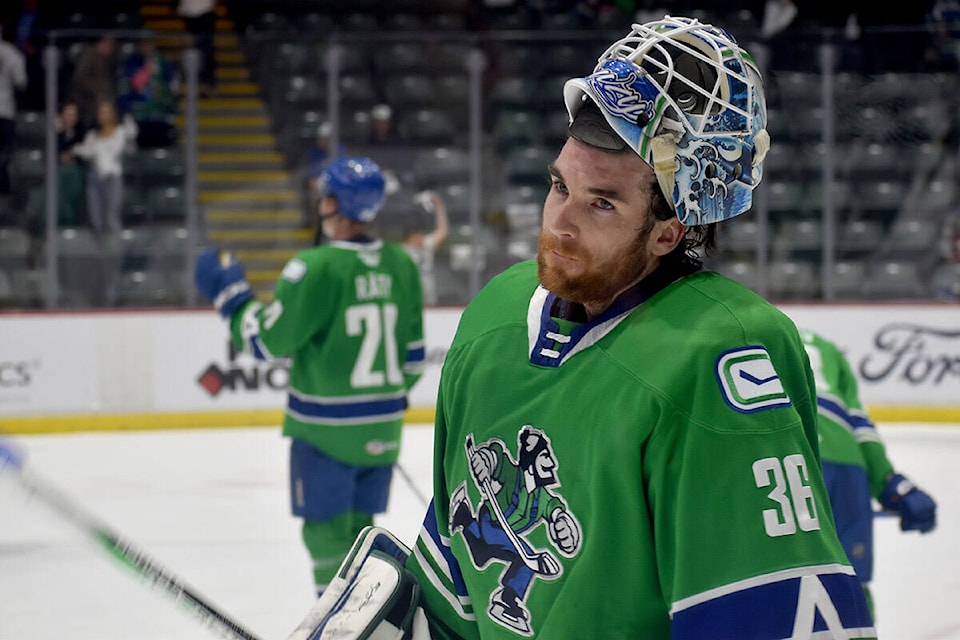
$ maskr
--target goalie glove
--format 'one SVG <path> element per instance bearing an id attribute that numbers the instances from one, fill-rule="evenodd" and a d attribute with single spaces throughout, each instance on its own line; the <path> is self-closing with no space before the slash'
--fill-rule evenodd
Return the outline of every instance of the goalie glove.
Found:
<path id="1" fill-rule="evenodd" d="M 918 530 L 923 533 L 931 531 L 936 525 L 936 503 L 928 494 L 918 488 L 902 474 L 894 473 L 888 477 L 879 497 L 879 501 L 886 510 L 896 512 L 900 517 L 900 527 L 902 531 Z"/>
<path id="2" fill-rule="evenodd" d="M 241 263 L 229 253 L 222 253 L 215 247 L 210 247 L 198 257 L 195 269 L 195 282 L 199 290 L 214 306 L 223 317 L 229 320 L 243 304 L 254 297 Z"/>
<path id="3" fill-rule="evenodd" d="M 288 636 L 288 640 L 430 640 L 425 617 L 418 605 L 420 588 L 416 578 L 404 566 L 410 550 L 386 530 L 378 527 L 368 526 L 361 532 L 337 573 L 320 598 L 297 628 Z"/>
<path id="4" fill-rule="evenodd" d="M 582 535 L 578 522 L 567 511 L 557 508 L 553 513 L 548 522 L 548 532 L 550 539 L 560 553 L 571 558 L 579 548 Z"/>

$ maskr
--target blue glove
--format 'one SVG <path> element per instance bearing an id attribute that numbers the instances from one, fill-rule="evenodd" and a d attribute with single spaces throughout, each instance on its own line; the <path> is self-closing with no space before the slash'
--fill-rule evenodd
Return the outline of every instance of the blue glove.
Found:
<path id="1" fill-rule="evenodd" d="M 221 254 L 216 247 L 210 247 L 198 257 L 195 269 L 195 282 L 200 292 L 210 301 L 223 317 L 229 320 L 243 304 L 254 297 L 241 264 L 229 254 Z"/>
<path id="2" fill-rule="evenodd" d="M 9 439 L 0 439 L 0 474 L 4 471 L 6 467 L 10 467 L 14 470 L 18 470 L 22 467 L 23 457 L 21 450 Z"/>
<path id="3" fill-rule="evenodd" d="M 897 513 L 901 517 L 900 527 L 902 531 L 918 530 L 923 533 L 931 531 L 936 525 L 936 503 L 928 494 L 919 489 L 911 482 L 901 474 L 895 473 L 888 477 L 879 497 L 879 501 L 884 508 Z"/>

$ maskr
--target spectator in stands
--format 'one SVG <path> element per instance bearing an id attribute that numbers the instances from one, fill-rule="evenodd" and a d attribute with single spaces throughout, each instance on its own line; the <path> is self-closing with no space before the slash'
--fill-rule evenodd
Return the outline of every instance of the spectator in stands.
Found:
<path id="1" fill-rule="evenodd" d="M 75 152 L 75 147 L 83 141 L 86 133 L 79 121 L 79 111 L 76 103 L 68 101 L 61 105 L 56 122 L 59 164 L 58 169 L 59 222 L 63 226 L 78 226 L 82 219 L 82 207 L 84 200 L 84 168 L 80 159 Z"/>
<path id="2" fill-rule="evenodd" d="M 371 145 L 388 145 L 401 143 L 402 140 L 395 128 L 394 124 L 392 108 L 386 104 L 377 104 L 371 111 L 371 130 L 367 142 Z"/>
<path id="3" fill-rule="evenodd" d="M 23 54 L 14 46 L 3 38 L 3 24 L 0 20 L 0 205 L 9 204 L 11 189 L 9 166 L 15 143 L 15 122 L 17 110 L 17 99 L 16 92 L 26 87 L 27 81 L 25 60 Z"/>
<path id="4" fill-rule="evenodd" d="M 955 71 L 960 69 L 960 0 L 932 0 L 926 19 L 926 25 L 932 35 L 927 57 L 933 67 L 947 71 Z"/>
<path id="5" fill-rule="evenodd" d="M 332 134 L 332 127 L 331 123 L 324 121 L 318 126 L 316 139 L 308 154 L 308 174 L 311 181 L 314 182 L 322 175 L 328 163 L 339 156 L 344 155 L 345 149 L 343 144 L 339 143 L 335 152 L 331 152 Z"/>
<path id="6" fill-rule="evenodd" d="M 439 194 L 433 191 L 424 191 L 417 194 L 415 200 L 428 214 L 432 214 L 433 219 L 429 231 L 417 224 L 406 228 L 402 244 L 420 270 L 424 305 L 437 305 L 438 296 L 434 266 L 434 259 L 437 248 L 446 240 L 448 233 L 448 216 L 445 202 Z"/>
<path id="7" fill-rule="evenodd" d="M 39 4 L 38 0 L 24 0 L 22 8 L 17 22 L 16 31 L 16 46 L 24 55 L 28 57 L 38 52 L 38 47 L 35 40 L 39 15 Z"/>
<path id="8" fill-rule="evenodd" d="M 79 107 L 81 125 L 87 128 L 97 126 L 99 105 L 104 100 L 115 104 L 117 79 L 116 38 L 111 35 L 103 35 L 96 41 L 85 46 L 78 57 L 73 77 L 72 97 Z"/>
<path id="9" fill-rule="evenodd" d="M 194 39 L 193 46 L 200 52 L 199 85 L 199 92 L 202 97 L 213 97 L 216 87 L 214 34 L 216 25 L 216 0 L 179 0 L 178 9 L 178 14 L 184 19 L 186 31 L 192 34 Z"/>
<path id="10" fill-rule="evenodd" d="M 106 233 L 118 233 L 122 226 L 123 187 L 123 156 L 135 149 L 138 127 L 129 113 L 120 122 L 115 104 L 109 100 L 101 100 L 97 112 L 97 126 L 86 134 L 82 143 L 74 147 L 74 153 L 88 161 L 86 188 L 88 217 L 93 230 L 100 236 Z"/>
<path id="11" fill-rule="evenodd" d="M 331 148 L 332 140 L 332 124 L 324 120 L 317 128 L 317 134 L 314 145 L 310 149 L 307 156 L 306 192 L 308 200 L 305 210 L 304 221 L 305 226 L 312 225 L 320 198 L 320 194 L 318 181 L 329 163 L 337 157 L 345 155 L 345 146 L 341 143 L 337 144 L 336 152 L 332 152 Z"/>
<path id="12" fill-rule="evenodd" d="M 60 106 L 55 123 L 58 151 L 58 219 L 57 223 L 59 227 L 76 227 L 83 223 L 85 198 L 84 179 L 85 165 L 75 152 L 75 147 L 81 143 L 85 136 L 85 130 L 79 121 L 79 111 L 75 102 L 67 101 Z M 28 229 L 33 236 L 38 238 L 45 235 L 47 224 L 44 198 L 28 203 L 27 220 Z"/>
<path id="13" fill-rule="evenodd" d="M 27 86 L 20 92 L 18 106 L 23 110 L 39 111 L 45 109 L 45 84 L 44 79 L 45 73 L 42 56 L 42 52 L 46 37 L 47 25 L 43 23 L 39 0 L 23 0 L 20 13 L 16 20 L 15 31 L 15 44 L 24 56 L 26 64 Z"/>
<path id="14" fill-rule="evenodd" d="M 118 102 L 121 115 L 131 114 L 139 127 L 138 145 L 142 147 L 152 147 L 167 146 L 170 142 L 176 108 L 176 101 L 180 86 L 175 66 L 158 51 L 154 37 L 147 36 L 138 41 L 138 50 L 124 61 L 120 77 Z"/>

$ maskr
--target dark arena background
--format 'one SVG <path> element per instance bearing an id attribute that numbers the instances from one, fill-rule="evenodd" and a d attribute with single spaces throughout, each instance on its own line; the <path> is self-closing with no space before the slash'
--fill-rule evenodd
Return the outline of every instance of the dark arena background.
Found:
<path id="1" fill-rule="evenodd" d="M 895 518 L 877 514 L 874 589 L 878 634 L 888 640 L 960 640 L 960 511 L 956 472 L 960 451 L 960 15 L 945 1 L 852 10 L 846 3 L 598 0 L 218 0 L 204 20 L 185 19 L 176 0 L 3 0 L 0 13 L 4 42 L 24 59 L 23 82 L 7 80 L 11 68 L 0 63 L 0 438 L 24 451 L 26 469 L 61 494 L 69 509 L 57 509 L 8 470 L 0 473 L 0 640 L 205 640 L 217 633 L 169 595 L 172 589 L 112 561 L 88 534 L 105 525 L 234 619 L 266 639 L 285 638 L 315 600 L 306 555 L 287 495 L 287 442 L 280 433 L 288 364 L 257 362 L 233 349 L 221 320 L 194 286 L 194 260 L 212 244 L 239 258 L 257 298 L 268 303 L 285 262 L 317 241 L 317 167 L 341 154 L 370 156 L 388 175 L 387 203 L 373 225 L 378 236 L 397 242 L 436 223 L 423 192 L 434 191 L 445 203 L 449 227 L 433 258 L 434 293 L 424 313 L 428 370 L 410 394 L 400 466 L 382 524 L 411 544 L 418 532 L 431 481 L 432 428 L 440 370 L 463 308 L 492 276 L 535 255 L 549 166 L 566 138 L 563 82 L 591 72 L 599 55 L 636 22 L 684 14 L 729 30 L 763 69 L 771 146 L 751 211 L 719 225 L 717 251 L 703 256 L 706 267 L 739 281 L 776 304 L 798 324 L 834 339 L 849 358 L 892 461 L 938 501 L 938 528 L 930 534 L 902 533 Z M 134 133 L 115 160 L 119 169 L 116 225 L 106 224 L 87 184 L 88 164 L 71 151 L 95 119 L 90 97 L 105 94 Z"/>

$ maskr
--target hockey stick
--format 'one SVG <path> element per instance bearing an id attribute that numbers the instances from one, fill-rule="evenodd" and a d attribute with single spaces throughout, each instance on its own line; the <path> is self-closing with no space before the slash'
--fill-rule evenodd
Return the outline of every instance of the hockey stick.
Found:
<path id="1" fill-rule="evenodd" d="M 503 530 L 525 565 L 532 570 L 543 575 L 552 576 L 559 574 L 561 568 L 555 557 L 547 551 L 527 551 L 517 535 L 509 525 L 496 498 L 489 477 L 477 482 L 485 500 L 489 505 Z M 468 435 L 465 444 L 469 461 L 477 454 L 472 435 Z"/>
<path id="2" fill-rule="evenodd" d="M 136 546 L 133 542 L 112 531 L 105 525 L 83 510 L 74 502 L 48 484 L 18 465 L 0 465 L 0 472 L 11 472 L 28 495 L 38 498 L 90 536 L 112 556 L 134 571 L 152 587 L 157 587 L 205 624 L 221 633 L 242 640 L 262 640 L 217 608 L 202 596 Z"/>
<path id="3" fill-rule="evenodd" d="M 412 478 L 400 463 L 398 461 L 394 466 L 418 499 L 419 499 L 425 508 L 429 505 L 429 500 L 417 487 Z"/>

